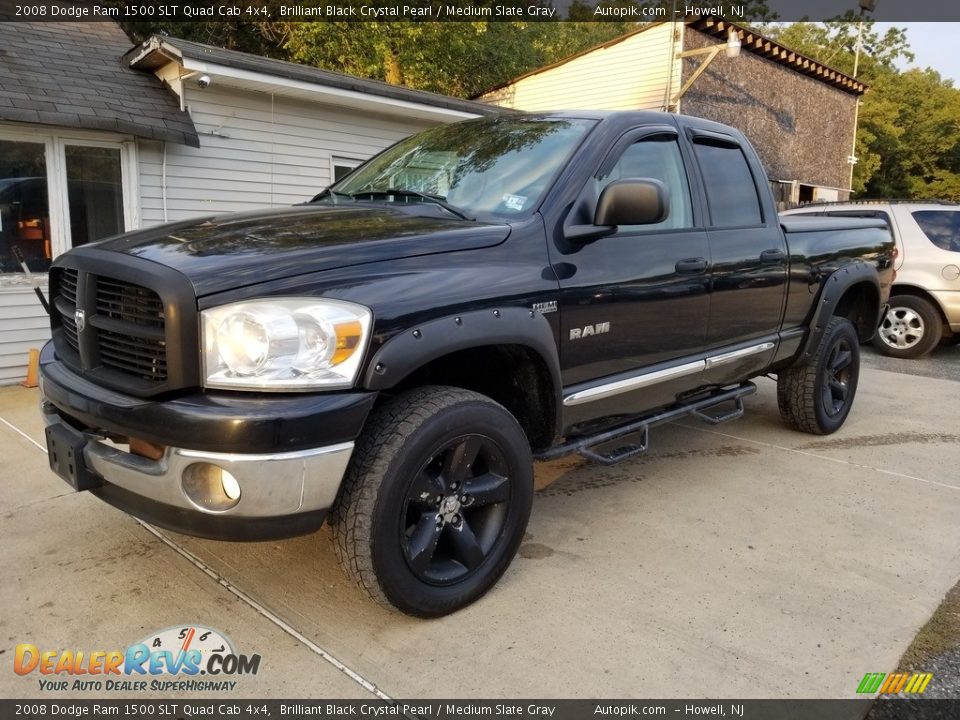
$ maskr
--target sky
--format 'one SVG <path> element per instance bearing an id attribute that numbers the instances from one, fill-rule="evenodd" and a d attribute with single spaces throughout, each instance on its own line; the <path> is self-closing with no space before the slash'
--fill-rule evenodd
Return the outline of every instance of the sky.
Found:
<path id="1" fill-rule="evenodd" d="M 913 65 L 923 68 L 930 67 L 938 71 L 943 77 L 953 79 L 955 87 L 960 87 L 960 54 L 956 53 L 958 39 L 960 39 L 960 23 L 942 22 L 877 22 L 874 27 L 877 32 L 884 33 L 890 26 L 906 27 L 907 37 L 912 51 L 916 57 Z M 909 63 L 902 63 L 902 69 L 908 67 Z"/>

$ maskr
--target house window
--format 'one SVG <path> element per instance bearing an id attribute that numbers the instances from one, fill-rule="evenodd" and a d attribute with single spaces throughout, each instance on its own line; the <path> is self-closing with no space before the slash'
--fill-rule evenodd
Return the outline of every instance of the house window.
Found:
<path id="1" fill-rule="evenodd" d="M 43 142 L 28 142 L 0 140 L 0 273 L 22 272 L 20 266 L 14 255 L 13 249 L 18 246 L 31 270 L 45 272 L 52 258 L 52 242 L 47 181 L 46 146 Z"/>
<path id="2" fill-rule="evenodd" d="M 67 145 L 65 151 L 67 183 L 68 217 L 71 242 L 74 247 L 122 232 L 124 227 L 121 157 L 120 149 L 116 148 Z"/>
<path id="3" fill-rule="evenodd" d="M 359 167 L 364 161 L 356 159 L 337 157 L 333 157 L 332 161 L 333 171 L 333 182 L 338 182 L 344 178 L 357 167 Z"/>
<path id="4" fill-rule="evenodd" d="M 37 130 L 0 129 L 0 274 L 22 273 L 13 251 L 14 246 L 20 249 L 31 271 L 45 273 L 55 257 L 68 249 L 132 229 L 138 225 L 138 194 L 135 190 L 136 152 L 134 144 L 111 139 L 99 134 L 77 132 L 62 136 Z"/>

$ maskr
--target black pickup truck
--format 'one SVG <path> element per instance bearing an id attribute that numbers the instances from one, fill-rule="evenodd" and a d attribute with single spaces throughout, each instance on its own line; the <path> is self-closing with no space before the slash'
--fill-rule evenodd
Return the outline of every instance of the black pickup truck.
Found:
<path id="1" fill-rule="evenodd" d="M 781 415 L 789 425 L 809 433 L 832 433 L 844 423 L 858 387 L 859 344 L 873 336 L 892 283 L 894 246 L 885 223 L 868 219 L 778 218 L 763 170 L 747 140 L 737 130 L 694 118 L 649 112 L 577 113 L 486 118 L 435 128 L 392 146 L 304 205 L 249 214 L 210 217 L 138 231 L 72 250 L 56 260 L 51 271 L 52 337 L 40 359 L 50 467 L 73 485 L 153 524 L 206 538 L 253 540 L 307 534 L 329 520 L 342 567 L 371 598 L 416 616 L 437 616 L 459 609 L 488 590 L 508 567 L 524 534 L 533 499 L 533 461 L 575 452 L 608 464 L 644 451 L 650 427 L 687 413 L 716 423 L 740 415 L 755 376 L 776 374 Z"/>

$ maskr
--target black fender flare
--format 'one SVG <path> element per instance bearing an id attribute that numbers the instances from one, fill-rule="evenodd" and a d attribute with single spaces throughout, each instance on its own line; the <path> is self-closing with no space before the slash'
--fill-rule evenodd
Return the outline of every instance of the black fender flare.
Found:
<path id="1" fill-rule="evenodd" d="M 809 326 L 810 332 L 798 358 L 799 364 L 808 361 L 816 351 L 829 320 L 834 314 L 838 304 L 846 292 L 855 285 L 867 282 L 875 288 L 878 299 L 882 297 L 879 276 L 876 268 L 866 261 L 858 260 L 842 266 L 833 271 L 823 283 Z M 874 327 L 879 324 L 883 307 L 878 307 Z"/>
<path id="2" fill-rule="evenodd" d="M 537 353 L 545 363 L 552 382 L 556 412 L 555 428 L 559 427 L 562 404 L 562 385 L 558 347 L 554 332 L 547 318 L 540 313 L 523 307 L 505 307 L 470 311 L 431 320 L 410 328 L 392 337 L 378 349 L 368 363 L 362 382 L 362 388 L 376 391 L 390 389 L 426 363 L 450 353 L 484 346 L 513 345 L 526 347 Z"/>

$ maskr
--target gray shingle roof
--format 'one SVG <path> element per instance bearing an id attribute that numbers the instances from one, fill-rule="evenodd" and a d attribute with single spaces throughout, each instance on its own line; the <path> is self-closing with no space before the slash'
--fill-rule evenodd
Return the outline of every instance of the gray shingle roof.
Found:
<path id="1" fill-rule="evenodd" d="M 154 36 L 128 53 L 127 60 L 131 61 L 153 42 L 160 42 L 177 50 L 185 58 L 263 74 L 271 76 L 342 89 L 425 105 L 481 115 L 502 114 L 509 111 L 498 107 L 426 91 L 416 90 L 380 81 L 362 78 L 295 63 L 272 59 L 171 37 Z"/>
<path id="2" fill-rule="evenodd" d="M 110 22 L 0 22 L 0 120 L 120 132 L 144 138 L 169 141 L 199 147 L 199 138 L 188 114 L 180 110 L 178 98 L 153 75 L 132 69 L 122 59 L 132 44 L 120 27 Z"/>

